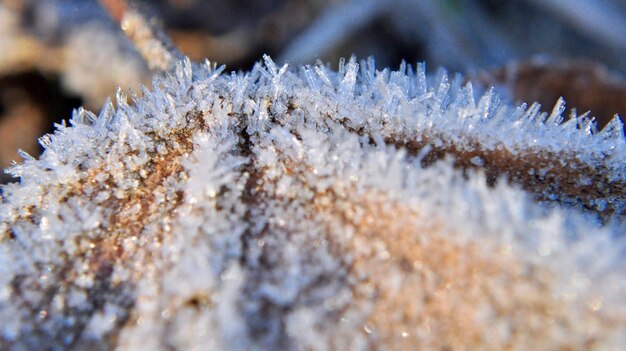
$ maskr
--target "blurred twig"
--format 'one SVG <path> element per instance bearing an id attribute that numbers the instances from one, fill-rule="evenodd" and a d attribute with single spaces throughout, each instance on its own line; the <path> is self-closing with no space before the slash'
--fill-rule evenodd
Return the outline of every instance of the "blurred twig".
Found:
<path id="1" fill-rule="evenodd" d="M 148 18 L 127 0 L 100 0 L 101 4 L 110 14 L 113 19 L 120 23 L 121 28 L 134 44 L 146 61 L 151 69 L 157 69 L 165 71 L 170 70 L 183 56 L 175 47 L 169 38 L 155 20 Z"/>
<path id="2" fill-rule="evenodd" d="M 326 53 L 354 34 L 357 31 L 368 24 L 371 20 L 380 14 L 388 6 L 387 2 L 378 0 L 352 0 L 332 6 L 312 25 L 302 34 L 289 44 L 280 57 L 279 61 L 304 62 L 312 58 Z"/>
<path id="3" fill-rule="evenodd" d="M 124 15 L 128 10 L 128 4 L 126 0 L 100 0 L 101 5 L 107 10 L 112 18 L 119 23 L 121 22 Z"/>

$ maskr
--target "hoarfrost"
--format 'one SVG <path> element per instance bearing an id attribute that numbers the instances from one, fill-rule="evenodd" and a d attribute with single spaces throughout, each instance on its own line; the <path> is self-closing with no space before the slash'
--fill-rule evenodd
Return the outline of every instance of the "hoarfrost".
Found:
<path id="1" fill-rule="evenodd" d="M 8 171 L 21 178 L 20 184 L 3 185 L 0 212 L 0 346 L 4 349 L 72 348 L 163 349 L 397 349 L 401 348 L 448 349 L 618 348 L 626 342 L 624 231 L 626 154 L 623 127 L 618 117 L 599 133 L 586 115 L 564 119 L 564 101 L 558 101 L 551 114 L 541 113 L 538 105 L 511 107 L 489 91 L 478 97 L 471 84 L 463 86 L 443 72 L 427 77 L 424 66 L 402 65 L 398 71 L 376 70 L 373 60 L 342 62 L 337 73 L 322 65 L 280 68 L 267 56 L 249 72 L 225 74 L 211 62 L 199 67 L 184 59 L 172 73 L 156 77 L 141 97 L 116 94 L 116 107 L 108 101 L 98 116 L 82 110 L 41 140 L 46 152 L 38 159 L 27 157 Z"/>

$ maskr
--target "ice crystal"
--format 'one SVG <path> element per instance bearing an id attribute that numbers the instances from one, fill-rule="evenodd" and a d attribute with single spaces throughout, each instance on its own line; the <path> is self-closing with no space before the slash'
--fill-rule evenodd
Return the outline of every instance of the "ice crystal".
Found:
<path id="1" fill-rule="evenodd" d="M 249 72 L 225 74 L 211 63 L 195 67 L 186 59 L 171 73 L 155 77 L 151 88 L 129 98 L 121 92 L 96 115 L 82 109 L 40 142 L 46 148 L 39 160 L 25 155 L 24 161 L 9 170 L 21 183 L 3 186 L 0 211 L 0 345 L 2 349 L 231 349 L 235 350 L 298 349 L 617 349 L 626 344 L 626 277 L 623 247 L 626 157 L 623 127 L 618 118 L 599 133 L 586 115 L 563 119 L 564 103 L 559 101 L 551 114 L 541 113 L 538 105 L 511 107 L 489 90 L 480 96 L 459 78 L 450 80 L 445 72 L 427 77 L 423 65 L 377 70 L 372 60 L 341 62 L 337 72 L 323 66 L 279 67 L 267 56 Z"/>

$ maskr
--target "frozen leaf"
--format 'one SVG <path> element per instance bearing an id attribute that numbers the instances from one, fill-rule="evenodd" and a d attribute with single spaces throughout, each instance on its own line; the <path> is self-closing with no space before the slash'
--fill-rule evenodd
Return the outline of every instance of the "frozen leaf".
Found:
<path id="1" fill-rule="evenodd" d="M 582 116 L 562 122 L 563 104 L 560 100 L 549 116 L 537 105 L 512 107 L 490 90 L 481 96 L 444 72 L 428 77 L 423 66 L 402 65 L 399 71 L 376 70 L 373 60 L 343 62 L 338 73 L 325 66 L 280 68 L 267 56 L 249 72 L 225 74 L 213 64 L 195 66 L 186 59 L 154 79 L 153 87 L 129 103 L 125 94 L 118 91 L 116 107 L 108 101 L 98 115 L 80 109 L 52 135 L 40 139 L 46 150 L 38 160 L 28 157 L 10 170 L 22 182 L 2 187 L 0 214 L 0 346 L 7 349 L 80 348 L 153 349 L 396 349 L 420 347 L 426 349 L 501 349 L 618 348 L 626 342 L 624 223 L 625 141 L 619 119 L 597 133 L 592 120 Z"/>

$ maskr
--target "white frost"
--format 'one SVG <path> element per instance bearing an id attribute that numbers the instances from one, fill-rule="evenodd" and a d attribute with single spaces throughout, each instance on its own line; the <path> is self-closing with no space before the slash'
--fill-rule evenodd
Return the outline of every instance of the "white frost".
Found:
<path id="1" fill-rule="evenodd" d="M 38 160 L 29 158 L 9 170 L 21 183 L 3 186 L 0 211 L 0 347 L 10 349 L 105 347 L 123 349 L 350 349 L 395 348 L 419 345 L 430 349 L 473 347 L 485 349 L 583 347 L 589 343 L 610 350 L 626 343 L 626 294 L 622 212 L 626 199 L 616 196 L 596 199 L 598 209 L 611 206 L 616 216 L 606 222 L 560 198 L 554 189 L 540 193 L 555 202 L 537 203 L 530 193 L 502 179 L 490 188 L 482 168 L 492 165 L 483 156 L 471 156 L 464 175 L 449 157 L 424 167 L 431 149 L 454 146 L 459 154 L 505 150 L 514 158 L 531 153 L 563 156 L 563 163 L 574 158 L 577 166 L 598 167 L 599 174 L 623 185 L 626 173 L 626 140 L 618 117 L 599 133 L 587 116 L 574 116 L 563 123 L 564 102 L 559 101 L 551 114 L 542 113 L 537 105 L 511 107 L 489 91 L 478 97 L 471 85 L 449 80 L 445 71 L 427 78 L 423 65 L 404 65 L 397 71 L 375 69 L 373 60 L 342 62 L 337 73 L 324 66 L 277 67 L 268 56 L 250 72 L 225 74 L 213 64 L 194 66 L 186 59 L 172 73 L 155 77 L 151 91 L 144 87 L 142 97 L 117 92 L 115 108 L 109 101 L 98 116 L 81 109 L 42 141 L 46 151 Z M 543 166 L 524 172 L 545 179 L 557 171 Z M 412 153 L 411 142 L 422 146 Z"/>

